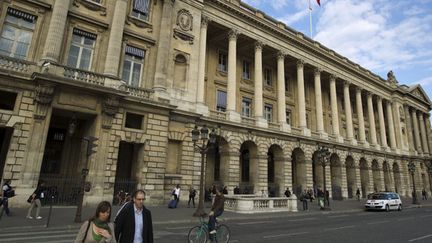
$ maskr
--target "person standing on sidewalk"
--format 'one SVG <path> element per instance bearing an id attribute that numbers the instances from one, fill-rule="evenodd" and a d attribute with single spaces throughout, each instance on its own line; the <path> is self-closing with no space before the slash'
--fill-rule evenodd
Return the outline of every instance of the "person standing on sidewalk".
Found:
<path id="1" fill-rule="evenodd" d="M 357 200 L 360 201 L 360 197 L 361 193 L 360 195 L 360 190 L 358 187 L 356 192 Z"/>
<path id="2" fill-rule="evenodd" d="M 8 198 L 11 197 L 15 196 L 15 193 L 10 185 L 10 180 L 6 180 L 2 188 L 2 197 L 1 201 L 0 206 L 3 205 L 4 212 L 5 212 L 7 216 L 10 216 L 10 211 L 8 207 Z"/>
<path id="3" fill-rule="evenodd" d="M 174 189 L 173 188 L 173 193 L 172 193 L 174 197 L 174 198 L 177 202 L 178 205 L 180 194 L 180 190 L 181 190 L 179 185 L 178 183 Z"/>
<path id="4" fill-rule="evenodd" d="M 126 204 L 121 208 L 117 215 L 115 219 L 115 237 L 119 243 L 153 243 L 153 230 L 151 212 L 144 206 L 145 194 L 144 190 L 139 189 L 133 193 L 133 201 Z"/>
<path id="5" fill-rule="evenodd" d="M 308 193 L 306 189 L 303 189 L 305 190 L 301 193 L 300 197 L 300 201 L 302 201 L 303 210 L 306 211 L 304 210 L 308 210 Z"/>
<path id="6" fill-rule="evenodd" d="M 45 186 L 45 182 L 43 181 L 41 181 L 29 199 L 30 201 L 28 202 L 32 204 L 31 205 L 28 211 L 26 218 L 29 219 L 33 219 L 32 214 L 32 212 L 35 207 L 37 207 L 36 212 L 35 218 L 39 220 L 43 218 L 40 215 L 41 202 L 40 199 L 44 198 L 44 193 L 46 189 Z"/>
<path id="7" fill-rule="evenodd" d="M 423 187 L 422 194 L 422 200 L 427 200 L 427 193 L 425 189 Z"/>
<path id="8" fill-rule="evenodd" d="M 190 202 L 192 201 L 194 209 L 195 207 L 195 202 L 196 190 L 191 186 L 189 190 L 189 196 L 188 207 L 190 207 Z"/>
<path id="9" fill-rule="evenodd" d="M 110 222 L 111 214 L 111 204 L 107 201 L 103 201 L 97 206 L 95 215 L 91 218 L 82 224 L 74 243 L 97 243 L 101 242 L 108 243 L 116 243 L 114 235 L 114 224 Z"/>

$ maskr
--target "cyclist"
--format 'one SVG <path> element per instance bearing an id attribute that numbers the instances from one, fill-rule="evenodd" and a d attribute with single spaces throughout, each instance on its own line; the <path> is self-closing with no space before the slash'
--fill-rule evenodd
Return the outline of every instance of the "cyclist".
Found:
<path id="1" fill-rule="evenodd" d="M 216 232 L 215 228 L 216 218 L 222 214 L 224 210 L 224 204 L 225 198 L 222 192 L 222 188 L 216 185 L 214 185 L 212 189 L 214 194 L 216 194 L 216 196 L 211 209 L 209 216 L 208 228 L 209 228 L 210 239 L 214 238 L 214 235 Z"/>

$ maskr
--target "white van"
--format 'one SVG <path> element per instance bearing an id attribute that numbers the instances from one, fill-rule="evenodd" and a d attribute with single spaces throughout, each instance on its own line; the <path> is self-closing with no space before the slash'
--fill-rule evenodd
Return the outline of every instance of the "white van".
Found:
<path id="1" fill-rule="evenodd" d="M 398 194 L 393 192 L 378 192 L 380 193 L 375 193 L 370 196 L 365 204 L 365 209 L 368 210 L 386 210 L 384 211 L 396 210 L 401 211 L 402 209 L 402 202 Z"/>

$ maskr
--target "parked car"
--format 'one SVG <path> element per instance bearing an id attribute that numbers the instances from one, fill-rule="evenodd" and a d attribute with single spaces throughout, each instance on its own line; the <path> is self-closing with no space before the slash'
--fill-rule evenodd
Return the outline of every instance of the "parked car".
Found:
<path id="1" fill-rule="evenodd" d="M 396 210 L 401 211 L 402 209 L 402 202 L 399 195 L 397 193 L 391 192 L 378 192 L 380 193 L 376 193 L 372 194 L 365 204 L 365 209 L 368 210 L 386 210 L 384 211 Z"/>

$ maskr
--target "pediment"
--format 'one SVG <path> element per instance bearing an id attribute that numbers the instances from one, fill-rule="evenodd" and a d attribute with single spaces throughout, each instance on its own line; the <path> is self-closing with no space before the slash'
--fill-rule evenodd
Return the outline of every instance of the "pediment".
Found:
<path id="1" fill-rule="evenodd" d="M 431 105 L 431 102 L 429 98 L 423 88 L 419 85 L 414 85 L 416 86 L 413 86 L 408 90 L 410 94 L 411 94 L 421 100 Z"/>

